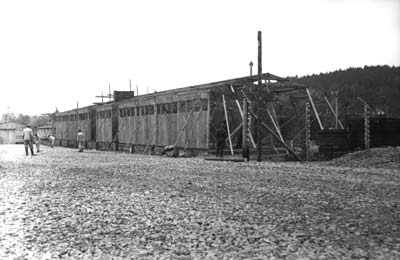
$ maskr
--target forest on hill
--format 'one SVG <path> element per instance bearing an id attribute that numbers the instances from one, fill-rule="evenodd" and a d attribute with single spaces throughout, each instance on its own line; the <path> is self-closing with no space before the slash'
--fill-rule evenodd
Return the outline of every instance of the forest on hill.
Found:
<path id="1" fill-rule="evenodd" d="M 371 115 L 375 116 L 379 115 L 393 118 L 400 118 L 400 67 L 391 66 L 365 66 L 362 68 L 349 68 L 345 70 L 340 70 L 332 72 L 316 74 L 300 77 L 294 77 L 292 79 L 309 87 L 316 100 L 322 103 L 324 99 L 324 95 L 331 101 L 335 91 L 338 91 L 338 104 L 340 115 L 357 115 L 361 114 L 363 110 L 363 106 L 358 97 L 366 101 L 371 108 Z"/>

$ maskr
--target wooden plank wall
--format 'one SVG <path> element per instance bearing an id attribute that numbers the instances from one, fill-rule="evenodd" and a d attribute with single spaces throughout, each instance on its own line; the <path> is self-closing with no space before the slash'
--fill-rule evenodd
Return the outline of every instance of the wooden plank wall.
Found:
<path id="1" fill-rule="evenodd" d="M 208 109 L 208 91 L 198 92 L 199 91 L 186 93 L 171 93 L 160 95 L 150 95 L 137 98 L 119 105 L 119 112 L 118 116 L 119 122 L 119 135 L 118 137 L 119 143 L 126 144 L 150 145 L 161 146 L 174 145 L 185 123 L 186 119 L 189 119 L 186 127 L 182 132 L 177 144 L 177 146 L 181 147 L 194 148 L 207 149 Z"/>
<path id="2" fill-rule="evenodd" d="M 16 143 L 16 134 L 17 134 L 15 129 L 1 129 L 0 132 L 0 144 L 12 144 Z M 21 134 L 20 132 L 19 134 Z"/>
<path id="3" fill-rule="evenodd" d="M 72 110 L 56 114 L 56 119 L 55 126 L 56 130 L 55 134 L 55 138 L 59 140 L 75 140 L 77 133 L 78 129 L 82 130 L 85 136 L 85 141 L 89 141 L 91 136 L 90 119 L 90 108 L 81 108 L 77 110 Z M 77 119 L 79 115 L 79 120 Z"/>
<path id="4" fill-rule="evenodd" d="M 106 105 L 102 105 L 96 106 L 96 142 L 104 142 L 111 143 L 113 139 L 112 132 L 112 107 L 111 103 Z"/>

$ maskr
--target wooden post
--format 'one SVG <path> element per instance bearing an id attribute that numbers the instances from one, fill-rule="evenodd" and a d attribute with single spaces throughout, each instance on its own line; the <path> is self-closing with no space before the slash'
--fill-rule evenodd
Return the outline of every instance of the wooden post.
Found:
<path id="1" fill-rule="evenodd" d="M 247 140 L 248 136 L 247 134 L 248 126 L 248 104 L 246 100 L 247 99 L 243 99 L 243 119 L 242 138 L 242 152 L 243 158 L 247 158 L 247 160 L 249 159 L 248 148 L 248 144 Z"/>
<path id="2" fill-rule="evenodd" d="M 111 103 L 111 93 L 110 82 L 109 85 L 109 100 Z"/>
<path id="3" fill-rule="evenodd" d="M 281 141 L 279 136 L 266 124 L 260 119 L 261 121 L 261 125 L 270 133 L 271 133 L 273 137 L 277 139 L 284 147 L 287 151 L 295 157 L 298 161 L 302 161 L 300 157 L 296 154 L 294 152 L 286 143 Z M 250 110 L 250 114 L 256 119 L 259 119 L 259 118 L 256 114 L 251 111 Z"/>
<path id="4" fill-rule="evenodd" d="M 231 155 L 233 155 L 234 154 L 232 144 L 231 136 L 230 132 L 228 116 L 227 111 L 225 98 L 223 94 L 222 93 L 223 104 L 225 116 L 226 125 L 228 134 L 230 150 L 231 150 Z"/>
<path id="5" fill-rule="evenodd" d="M 240 105 L 239 101 L 236 98 L 235 100 L 236 104 L 238 108 L 240 115 L 243 121 L 244 114 Z M 252 136 L 251 132 L 248 133 L 250 141 L 254 149 L 255 147 L 256 149 L 256 145 Z M 230 88 L 231 86 L 231 92 L 234 93 L 236 92 L 234 90 L 231 84 Z M 236 131 L 234 130 L 231 135 L 232 137 Z M 239 128 L 240 126 L 240 125 L 238 126 Z M 242 125 L 243 123 L 240 124 Z"/>
<path id="6" fill-rule="evenodd" d="M 309 160 L 310 142 L 310 103 L 306 102 L 306 107 L 305 129 L 305 160 L 307 161 Z"/>
<path id="7" fill-rule="evenodd" d="M 370 149 L 370 140 L 369 125 L 368 108 L 368 104 L 360 97 L 358 97 L 358 100 L 363 103 L 364 107 L 364 140 L 365 150 Z"/>
<path id="8" fill-rule="evenodd" d="M 261 104 L 260 100 L 258 100 L 257 105 L 258 120 L 257 121 L 257 161 L 261 163 L 262 158 L 261 129 Z M 258 30 L 258 86 L 260 90 L 262 86 L 262 32 Z M 260 98 L 261 97 L 257 98 L 260 99 Z"/>
<path id="9" fill-rule="evenodd" d="M 344 129 L 343 125 L 342 125 L 341 121 L 338 119 L 338 115 L 336 114 L 337 113 L 337 111 L 335 112 L 335 111 L 326 96 L 324 96 L 324 98 L 327 103 L 330 110 L 334 114 L 335 118 L 336 121 L 335 121 L 335 125 L 337 129 L 337 125 L 336 124 L 338 124 L 341 127 L 341 129 Z M 336 103 L 336 106 L 337 106 L 337 103 Z M 336 110 L 337 110 L 337 107 L 336 107 Z M 337 121 L 337 122 L 336 122 Z"/>
<path id="10" fill-rule="evenodd" d="M 77 130 L 81 129 L 80 128 L 79 113 L 79 109 L 78 100 L 77 102 L 77 111 L 76 109 L 77 115 Z"/>
<path id="11" fill-rule="evenodd" d="M 364 131 L 364 135 L 365 149 L 370 149 L 370 144 L 369 127 L 369 122 L 368 111 L 368 107 L 367 103 L 364 102 L 364 123 L 365 127 Z"/>
<path id="12" fill-rule="evenodd" d="M 324 128 L 320 119 L 314 103 L 312 99 L 311 95 L 308 88 L 306 88 L 306 92 L 309 100 L 311 104 L 313 111 L 317 119 L 318 123 L 320 127 L 320 130 L 324 130 Z"/>
<path id="13" fill-rule="evenodd" d="M 206 129 L 207 132 L 206 137 L 206 147 L 208 151 L 210 146 L 210 144 L 209 146 L 210 132 L 210 126 L 211 122 L 210 113 L 211 108 L 210 103 L 210 92 L 208 92 L 207 99 L 207 110 L 206 114 L 207 118 L 206 120 L 207 124 Z"/>

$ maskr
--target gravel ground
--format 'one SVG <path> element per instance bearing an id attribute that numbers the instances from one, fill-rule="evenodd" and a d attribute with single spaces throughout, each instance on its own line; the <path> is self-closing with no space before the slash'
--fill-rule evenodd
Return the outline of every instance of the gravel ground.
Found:
<path id="1" fill-rule="evenodd" d="M 25 156 L 23 145 L 0 145 L 0 259 L 400 259 L 400 172 L 396 168 L 351 166 L 340 166 L 321 163 L 293 163 L 251 162 L 239 163 L 208 161 L 198 158 L 170 158 L 95 151 L 80 153 L 73 149 L 43 147 L 43 151 L 37 156 Z"/>

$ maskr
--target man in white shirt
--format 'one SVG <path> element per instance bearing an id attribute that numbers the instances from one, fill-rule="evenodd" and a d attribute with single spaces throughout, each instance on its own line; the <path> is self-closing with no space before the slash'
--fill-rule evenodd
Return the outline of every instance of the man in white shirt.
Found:
<path id="1" fill-rule="evenodd" d="M 30 127 L 30 125 L 27 126 L 27 127 L 23 129 L 22 136 L 23 136 L 24 144 L 26 155 L 27 157 L 28 155 L 28 146 L 29 146 L 31 153 L 32 157 L 33 156 L 35 155 L 33 151 L 33 140 L 34 136 L 33 135 L 33 131 Z"/>
<path id="2" fill-rule="evenodd" d="M 77 134 L 77 138 L 78 150 L 79 152 L 83 152 L 84 146 L 84 137 L 85 139 L 83 132 L 79 129 Z"/>
<path id="3" fill-rule="evenodd" d="M 55 138 L 53 135 L 49 135 L 48 137 L 50 141 L 50 144 L 51 148 L 54 148 Z"/>

